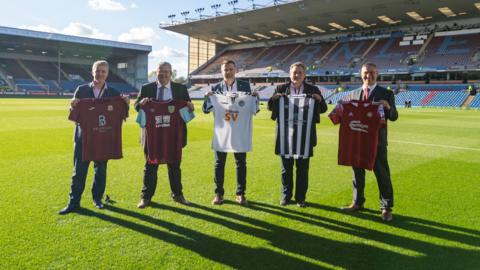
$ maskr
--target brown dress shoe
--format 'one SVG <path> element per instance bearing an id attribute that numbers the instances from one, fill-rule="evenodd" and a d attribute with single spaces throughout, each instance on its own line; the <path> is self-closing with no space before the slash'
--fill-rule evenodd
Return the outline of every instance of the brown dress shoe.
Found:
<path id="1" fill-rule="evenodd" d="M 173 201 L 174 201 L 181 204 L 186 205 L 190 205 L 190 202 L 186 200 L 184 196 L 182 195 L 178 195 L 173 197 L 172 196 Z"/>
<path id="2" fill-rule="evenodd" d="M 363 210 L 364 208 L 364 206 L 362 205 L 358 205 L 354 203 L 352 203 L 348 206 L 346 206 L 341 208 L 343 211 L 351 213 Z"/>
<path id="3" fill-rule="evenodd" d="M 137 207 L 141 209 L 143 209 L 148 206 L 149 206 L 149 205 L 151 201 L 152 200 L 146 199 L 140 199 L 142 200 L 138 203 Z"/>
<path id="4" fill-rule="evenodd" d="M 212 204 L 215 205 L 219 205 L 223 204 L 223 198 L 222 196 L 217 194 L 212 201 Z"/>
<path id="5" fill-rule="evenodd" d="M 382 211 L 381 216 L 383 220 L 389 222 L 390 220 L 391 222 L 393 218 L 392 211 L 391 209 L 382 209 Z"/>
<path id="6" fill-rule="evenodd" d="M 236 197 L 236 201 L 240 204 L 245 206 L 246 204 L 247 206 L 248 202 L 245 196 L 246 195 L 237 195 Z"/>

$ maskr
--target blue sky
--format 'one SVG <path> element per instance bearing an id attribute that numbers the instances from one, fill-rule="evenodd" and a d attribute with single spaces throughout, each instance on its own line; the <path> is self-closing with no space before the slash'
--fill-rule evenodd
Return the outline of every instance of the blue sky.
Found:
<path id="1" fill-rule="evenodd" d="M 34 30 L 121 41 L 152 45 L 153 50 L 149 58 L 149 71 L 154 70 L 155 64 L 161 61 L 168 61 L 172 63 L 174 69 L 177 69 L 179 75 L 187 76 L 187 64 L 188 42 L 187 37 L 162 30 L 158 28 L 159 23 L 168 21 L 168 14 L 177 14 L 177 19 L 181 19 L 180 12 L 185 11 L 190 11 L 190 17 L 198 17 L 194 10 L 201 7 L 205 8 L 205 14 L 213 13 L 210 6 L 219 2 L 222 6 L 221 10 L 230 11 L 231 7 L 227 5 L 228 0 L 206 1 L 180 0 L 175 1 L 135 0 L 45 0 L 40 1 L 22 0 L 2 1 L 1 8 L 0 25 L 4 26 L 30 29 Z M 251 5 L 248 0 L 239 0 L 238 7 L 245 7 Z M 259 0 L 255 2 L 260 4 L 267 2 Z"/>

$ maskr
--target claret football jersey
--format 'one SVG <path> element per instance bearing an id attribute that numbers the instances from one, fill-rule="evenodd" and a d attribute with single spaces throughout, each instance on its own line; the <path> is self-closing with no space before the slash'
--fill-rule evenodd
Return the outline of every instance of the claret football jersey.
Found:
<path id="1" fill-rule="evenodd" d="M 148 163 L 153 164 L 167 164 L 180 162 L 182 157 L 183 120 L 180 113 L 180 109 L 184 108 L 187 104 L 187 101 L 179 100 L 159 101 L 151 100 L 140 107 L 145 113 L 146 121 L 145 130 L 146 144 L 145 146 Z"/>
<path id="2" fill-rule="evenodd" d="M 247 152 L 252 151 L 252 137 L 253 115 L 259 111 L 258 100 L 256 97 L 249 94 L 243 94 L 239 93 L 234 95 L 215 94 L 208 97 L 211 105 L 208 110 L 214 112 L 214 132 L 212 144 L 212 149 L 221 152 Z"/>
<path id="3" fill-rule="evenodd" d="M 83 161 L 105 161 L 111 159 L 118 159 L 122 158 L 122 121 L 128 117 L 128 107 L 124 100 L 120 97 L 111 97 L 113 98 L 91 99 L 80 99 L 79 103 L 72 109 L 69 116 L 69 120 L 75 121 L 79 124 L 82 131 L 82 157 Z"/>
<path id="4" fill-rule="evenodd" d="M 338 164 L 371 170 L 373 169 L 377 153 L 378 137 L 378 131 L 385 126 L 385 119 L 383 106 L 377 103 L 358 101 L 351 101 L 347 102 L 339 103 L 329 115 L 331 121 L 335 124 L 340 124 L 339 135 Z"/>

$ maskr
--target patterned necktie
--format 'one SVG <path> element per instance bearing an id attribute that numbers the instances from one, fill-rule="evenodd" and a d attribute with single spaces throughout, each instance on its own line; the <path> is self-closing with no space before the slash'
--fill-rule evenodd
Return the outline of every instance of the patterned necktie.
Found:
<path id="1" fill-rule="evenodd" d="M 165 87 L 163 86 L 162 85 L 159 89 L 157 97 L 157 100 L 163 100 L 164 98 L 164 91 Z"/>
<path id="2" fill-rule="evenodd" d="M 366 101 L 368 100 L 369 92 L 369 88 L 367 87 L 366 86 L 363 90 L 363 100 Z"/>

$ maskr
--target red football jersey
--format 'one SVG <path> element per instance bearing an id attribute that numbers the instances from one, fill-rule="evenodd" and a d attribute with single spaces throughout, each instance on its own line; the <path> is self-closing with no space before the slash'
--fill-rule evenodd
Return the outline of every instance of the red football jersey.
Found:
<path id="1" fill-rule="evenodd" d="M 377 153 L 378 137 L 378 132 L 380 128 L 384 128 L 385 124 L 385 120 L 383 106 L 377 103 L 357 101 L 352 101 L 338 104 L 329 116 L 334 124 L 340 124 L 339 135 L 338 164 L 371 170 L 373 169 Z"/>
<path id="2" fill-rule="evenodd" d="M 151 100 L 140 107 L 144 110 L 146 118 L 146 124 L 145 128 L 147 161 L 151 164 L 167 164 L 180 162 L 182 157 L 183 120 L 181 117 L 179 110 L 187 105 L 186 101 L 181 100 L 159 101 Z"/>
<path id="3" fill-rule="evenodd" d="M 80 125 L 82 137 L 82 157 L 83 161 L 105 161 L 111 159 L 119 159 L 123 157 L 122 152 L 122 123 L 128 114 L 128 107 L 125 102 L 121 97 L 111 97 L 113 98 L 91 99 L 81 99 L 75 108 L 70 112 L 69 119 L 76 122 Z"/>

